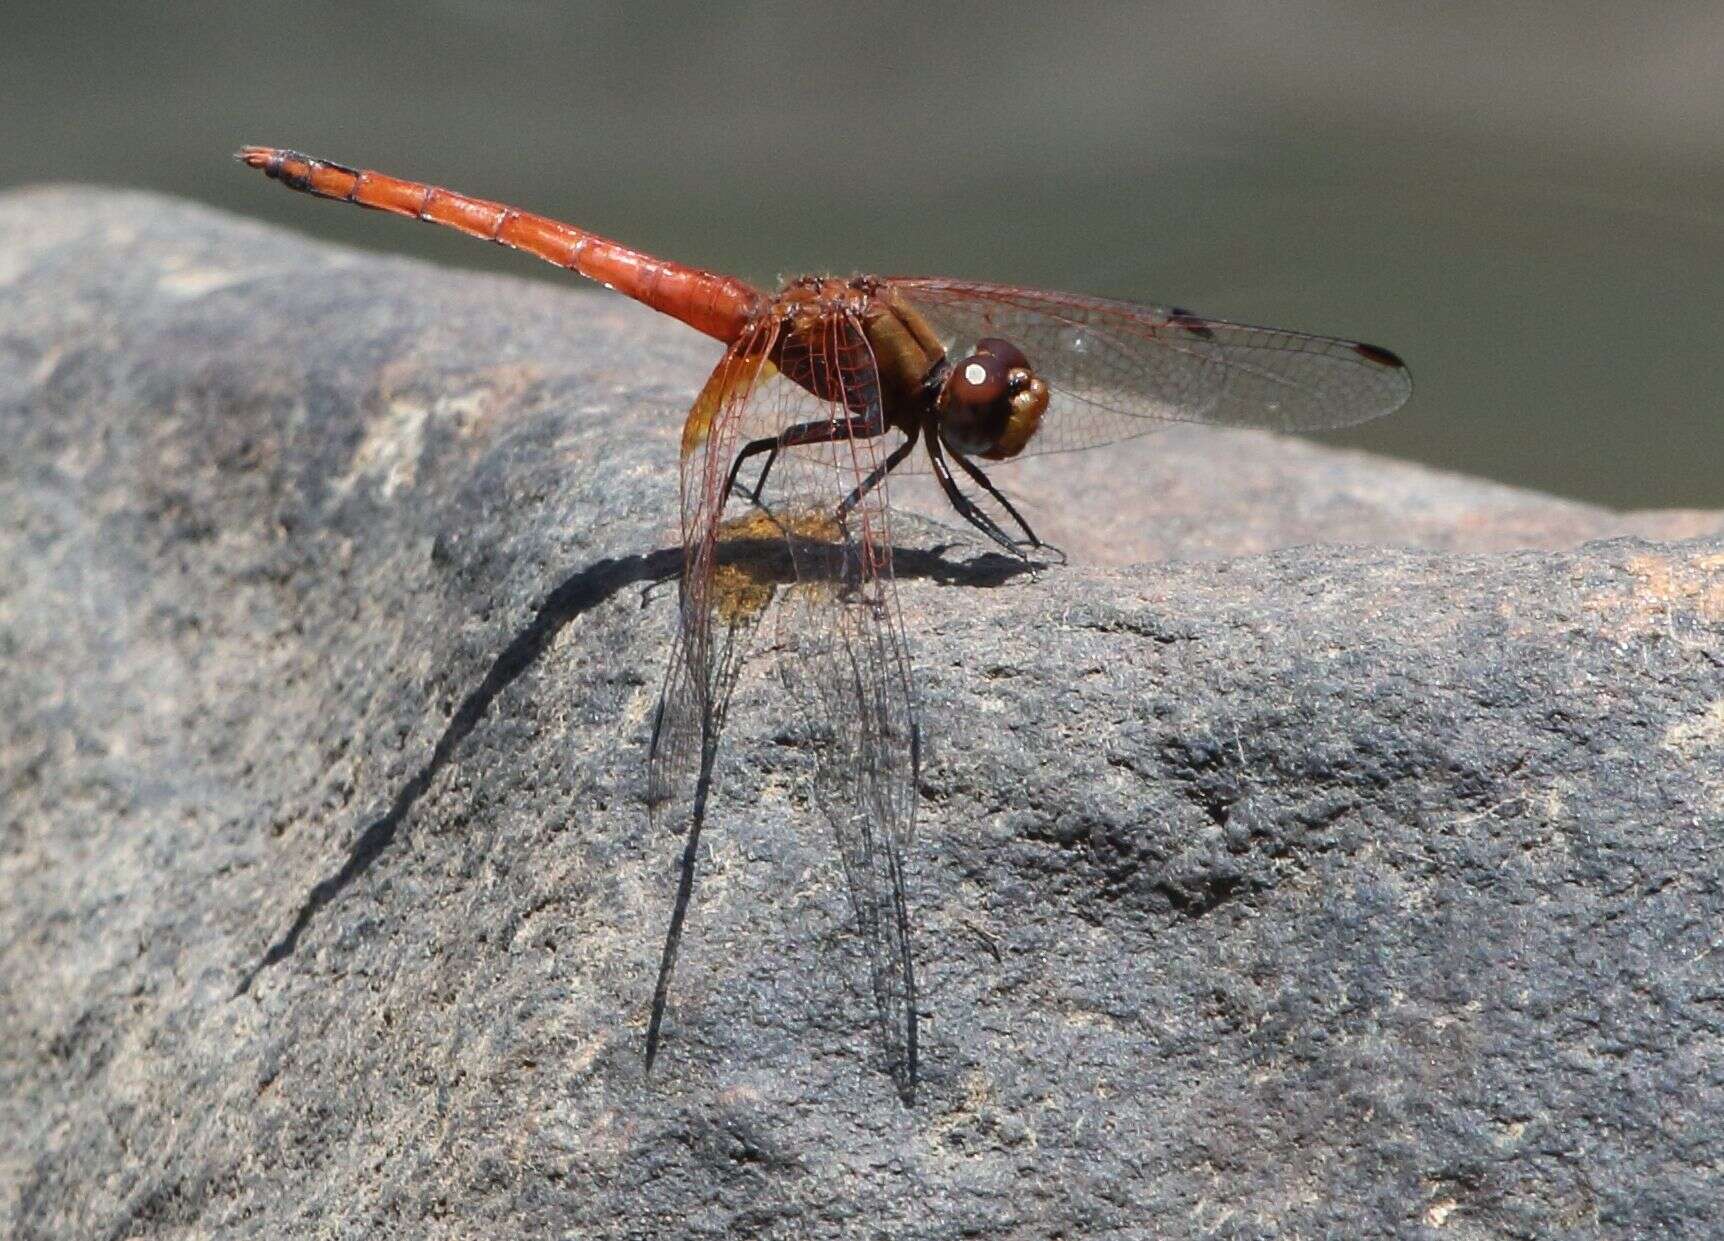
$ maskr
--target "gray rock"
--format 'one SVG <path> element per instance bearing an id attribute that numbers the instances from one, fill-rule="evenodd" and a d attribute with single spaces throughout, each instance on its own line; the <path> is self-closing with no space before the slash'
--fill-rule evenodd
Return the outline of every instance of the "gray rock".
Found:
<path id="1" fill-rule="evenodd" d="M 929 742 L 911 883 L 927 1015 L 921 1099 L 906 1110 L 876 1060 L 860 956 L 783 691 L 763 650 L 742 674 L 661 1066 L 643 1081 L 641 1040 L 680 842 L 645 826 L 644 747 L 674 612 L 672 528 L 677 423 L 715 349 L 619 299 L 339 252 L 178 202 L 109 192 L 41 189 L 0 197 L 0 883 L 0 1220 L 14 1237 L 378 1235 L 640 1236 L 1711 1235 L 1724 1182 L 1724 521 L 1716 514 L 1618 516 L 1307 444 L 1179 429 L 1097 460 L 1041 463 L 1008 480 L 1074 554 L 1072 565 L 1019 575 L 945 519 L 900 521 L 902 593 Z"/>

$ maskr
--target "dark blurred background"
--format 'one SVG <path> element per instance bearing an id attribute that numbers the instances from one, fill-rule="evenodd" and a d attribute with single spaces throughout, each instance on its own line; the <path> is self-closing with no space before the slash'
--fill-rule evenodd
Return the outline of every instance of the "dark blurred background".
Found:
<path id="1" fill-rule="evenodd" d="M 159 189 L 358 245 L 574 283 L 572 277 L 448 233 L 284 193 L 226 158 L 242 142 L 285 145 L 545 211 L 652 251 L 766 280 L 807 270 L 949 274 L 1180 303 L 1208 314 L 1365 339 L 1395 348 L 1412 363 L 1418 388 L 1409 408 L 1339 441 L 1616 506 L 1724 506 L 1724 380 L 1718 361 L 1724 310 L 1724 4 L 1262 2 L 1209 0 L 1202 4 L 588 5 L 499 0 L 332 3 L 25 4 L 0 5 L 0 186 L 71 179 Z"/>

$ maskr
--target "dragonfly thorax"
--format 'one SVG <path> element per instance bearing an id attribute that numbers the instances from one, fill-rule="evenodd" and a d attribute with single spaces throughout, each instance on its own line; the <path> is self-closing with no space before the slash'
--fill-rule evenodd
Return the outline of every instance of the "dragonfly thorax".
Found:
<path id="1" fill-rule="evenodd" d="M 998 460 L 1016 457 L 1035 435 L 1049 402 L 1049 386 L 1036 373 L 1022 350 L 1007 340 L 986 337 L 977 342 L 974 353 L 949 367 L 936 399 L 936 412 L 941 438 L 954 449 L 966 455 Z"/>

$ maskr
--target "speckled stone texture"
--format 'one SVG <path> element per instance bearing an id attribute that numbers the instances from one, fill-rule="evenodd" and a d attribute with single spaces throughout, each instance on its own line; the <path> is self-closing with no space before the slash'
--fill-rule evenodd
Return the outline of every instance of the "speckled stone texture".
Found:
<path id="1" fill-rule="evenodd" d="M 1100 455 L 1036 462 L 998 475 L 1072 563 L 1019 574 L 932 507 L 894 528 L 927 744 L 911 885 L 926 1016 L 922 1097 L 907 1111 L 880 1068 L 840 876 L 770 650 L 743 671 L 659 1070 L 642 1079 L 642 1036 L 680 840 L 646 826 L 646 738 L 675 611 L 673 527 L 677 423 L 716 347 L 619 299 L 337 251 L 182 203 L 107 191 L 39 189 L 0 199 L 0 1233 L 21 1238 L 236 1236 L 817 1237 L 1716 1236 L 1724 1170 L 1724 516 L 1702 513 L 1621 516 L 1310 444 L 1182 428 Z"/>

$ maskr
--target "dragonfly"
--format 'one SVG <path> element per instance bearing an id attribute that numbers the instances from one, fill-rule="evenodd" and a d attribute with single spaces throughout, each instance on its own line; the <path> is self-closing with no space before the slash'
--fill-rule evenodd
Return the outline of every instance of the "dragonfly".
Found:
<path id="1" fill-rule="evenodd" d="M 900 1098 L 913 1104 L 919 1077 L 918 997 L 907 887 L 921 750 L 906 629 L 895 591 L 889 479 L 896 471 L 929 471 L 959 517 L 1009 553 L 1022 559 L 1047 546 L 986 471 L 1004 462 L 1126 441 L 1171 421 L 1296 432 L 1352 425 L 1397 410 L 1412 393 L 1408 368 L 1392 351 L 1362 342 L 1230 322 L 1171 307 L 941 277 L 801 276 L 768 293 L 738 278 L 651 256 L 586 230 L 504 204 L 276 148 L 246 146 L 236 158 L 294 191 L 442 225 L 534 256 L 603 284 L 716 340 L 725 351 L 688 410 L 679 445 L 682 559 L 676 633 L 652 732 L 646 795 L 655 812 L 686 816 L 681 865 L 648 1023 L 644 1064 L 649 1075 L 662 1038 L 671 980 L 684 930 L 725 711 L 757 626 L 776 598 L 779 665 L 809 734 L 815 800 L 831 826 L 866 962 L 878 1040 Z M 746 503 L 743 516 L 725 517 L 733 498 Z"/>

